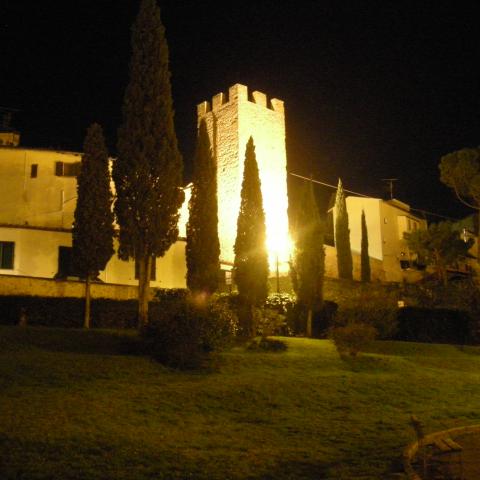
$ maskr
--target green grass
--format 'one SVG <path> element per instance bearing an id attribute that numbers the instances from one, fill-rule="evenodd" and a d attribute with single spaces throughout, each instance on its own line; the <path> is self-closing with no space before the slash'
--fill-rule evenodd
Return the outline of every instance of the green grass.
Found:
<path id="1" fill-rule="evenodd" d="M 389 472 L 398 471 L 401 450 L 413 437 L 408 418 L 412 412 L 424 421 L 429 432 L 457 425 L 480 423 L 480 348 L 469 347 L 462 350 L 453 346 L 377 342 L 370 352 L 353 362 L 341 361 L 331 343 L 323 340 L 287 339 L 288 351 L 280 353 L 258 353 L 236 348 L 220 356 L 218 370 L 206 373 L 180 373 L 169 370 L 147 358 L 131 354 L 132 334 L 118 332 L 6 327 L 0 327 L 0 479 L 210 479 L 386 479 Z"/>

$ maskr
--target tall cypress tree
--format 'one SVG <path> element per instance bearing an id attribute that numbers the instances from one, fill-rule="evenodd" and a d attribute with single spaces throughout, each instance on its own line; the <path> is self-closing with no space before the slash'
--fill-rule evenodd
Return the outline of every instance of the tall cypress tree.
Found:
<path id="1" fill-rule="evenodd" d="M 187 228 L 186 258 L 187 264 L 187 286 L 193 292 L 198 293 L 202 292 L 208 295 L 217 290 L 220 267 L 219 261 L 220 251 L 218 232 L 217 171 L 210 144 L 206 123 L 203 119 L 199 127 L 194 165 L 192 195 L 189 204 L 189 217 Z"/>
<path id="2" fill-rule="evenodd" d="M 347 210 L 345 196 L 341 179 L 339 179 L 335 203 L 336 218 L 335 219 L 335 244 L 337 255 L 338 277 L 345 279 L 353 279 L 353 265 L 349 233 L 349 223 Z"/>
<path id="3" fill-rule="evenodd" d="M 259 173 L 253 140 L 251 136 L 246 147 L 243 181 L 241 191 L 241 201 L 237 224 L 237 234 L 234 249 L 235 253 L 234 266 L 234 277 L 240 297 L 249 308 L 250 312 L 247 333 L 251 335 L 255 335 L 254 314 L 254 307 L 262 305 L 266 300 L 268 293 L 268 256 L 266 248 L 266 233 L 265 218 Z"/>
<path id="4" fill-rule="evenodd" d="M 108 161 L 108 154 L 101 126 L 93 123 L 88 129 L 84 142 L 84 152 L 82 156 L 80 172 L 77 179 L 77 200 L 72 233 L 73 245 L 73 255 L 75 270 L 85 277 L 85 303 L 84 328 L 90 328 L 90 283 L 105 267 L 114 252 L 113 247 L 113 236 L 114 232 L 112 206 L 112 194 L 110 188 L 110 178 Z"/>
<path id="5" fill-rule="evenodd" d="M 310 182 L 304 186 L 301 199 L 297 213 L 297 224 L 294 263 L 296 294 L 299 303 L 307 308 L 307 319 L 306 332 L 307 336 L 312 336 L 312 319 L 314 310 L 321 308 L 323 301 L 323 288 L 325 264 L 324 237 L 324 232 L 313 190 L 313 183 Z"/>
<path id="6" fill-rule="evenodd" d="M 369 250 L 368 237 L 368 233 L 365 214 L 364 210 L 362 210 L 361 221 L 361 282 L 371 282 L 371 272 L 369 255 L 368 248 Z"/>
<path id="7" fill-rule="evenodd" d="M 123 107 L 123 122 L 118 133 L 118 158 L 114 165 L 113 175 L 117 194 L 115 211 L 120 229 L 119 239 L 120 245 L 118 254 L 121 259 L 135 258 L 138 265 L 139 285 L 139 309 L 138 314 L 140 327 L 148 323 L 148 303 L 152 261 L 163 255 L 177 239 L 179 210 L 184 197 L 183 191 L 180 187 L 182 180 L 182 160 L 179 152 L 175 133 L 168 59 L 168 48 L 158 6 L 155 0 L 142 0 L 139 13 L 132 28 L 132 55 L 130 65 L 130 80 L 125 92 Z"/>

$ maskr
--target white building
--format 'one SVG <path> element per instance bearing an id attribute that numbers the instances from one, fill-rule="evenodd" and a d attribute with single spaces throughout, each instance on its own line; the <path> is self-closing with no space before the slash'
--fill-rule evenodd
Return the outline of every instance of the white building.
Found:
<path id="1" fill-rule="evenodd" d="M 419 278 L 419 274 L 413 268 L 415 257 L 409 250 L 403 237 L 404 233 L 427 228 L 427 221 L 411 211 L 410 206 L 396 199 L 384 200 L 378 198 L 349 196 L 346 201 L 350 233 L 350 241 L 354 264 L 354 278 L 360 279 L 361 228 L 361 222 L 362 210 L 365 214 L 368 237 L 369 253 L 372 270 L 372 277 L 378 280 L 399 282 L 405 280 L 414 280 Z M 332 276 L 336 276 L 336 251 L 330 247 L 327 251 L 327 272 Z M 335 223 L 335 209 L 333 209 L 333 226 Z"/>
<path id="2" fill-rule="evenodd" d="M 16 146 L 0 146 L 0 274 L 45 278 L 66 278 L 75 274 L 71 269 L 71 230 L 76 202 L 76 175 L 80 167 L 81 153 L 24 148 Z M 156 260 L 155 277 L 151 283 L 153 287 L 176 288 L 185 287 L 185 240 L 178 240 L 170 249 L 165 256 Z M 134 262 L 121 261 L 114 254 L 99 278 L 106 283 L 129 285 L 137 285 Z"/>

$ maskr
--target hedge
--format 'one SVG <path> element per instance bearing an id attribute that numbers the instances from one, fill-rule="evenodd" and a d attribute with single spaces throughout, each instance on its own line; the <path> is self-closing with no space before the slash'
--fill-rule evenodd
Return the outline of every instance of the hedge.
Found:
<path id="1" fill-rule="evenodd" d="M 468 312 L 458 310 L 438 308 L 434 309 L 415 307 L 405 307 L 398 310 L 397 321 L 398 329 L 394 338 L 397 340 L 412 341 L 427 343 L 470 344 L 476 343 L 476 332 L 475 324 Z"/>
<path id="2" fill-rule="evenodd" d="M 84 303 L 84 298 L 58 297 L 21 296 L 0 296 L 0 324 L 9 325 L 18 324 L 23 311 L 28 325 L 75 328 L 83 327 Z M 137 300 L 116 300 L 100 298 L 102 299 L 92 299 L 91 308 L 91 325 L 95 328 L 111 328 L 128 329 L 137 327 Z M 163 309 L 173 299 L 183 295 L 184 290 L 165 290 L 157 293 L 155 301 L 150 302 L 150 314 L 154 317 L 157 309 Z"/>

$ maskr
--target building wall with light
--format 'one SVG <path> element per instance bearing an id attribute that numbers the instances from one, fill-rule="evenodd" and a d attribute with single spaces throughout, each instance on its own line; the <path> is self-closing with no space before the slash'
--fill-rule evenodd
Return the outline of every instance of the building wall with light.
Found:
<path id="1" fill-rule="evenodd" d="M 266 220 L 267 244 L 271 268 L 278 262 L 283 271 L 287 271 L 290 245 L 289 241 L 287 207 L 288 208 L 284 103 L 277 99 L 268 100 L 265 94 L 255 91 L 249 96 L 248 87 L 238 84 L 229 88 L 228 96 L 222 92 L 214 96 L 211 102 L 204 101 L 197 106 L 198 123 L 205 118 L 214 157 L 217 162 L 217 174 L 219 217 L 219 235 L 221 250 L 221 261 L 226 264 L 234 263 L 234 246 L 237 229 L 237 221 L 240 205 L 240 197 L 246 146 L 250 136 L 253 138 L 260 177 L 262 194 Z"/>
<path id="2" fill-rule="evenodd" d="M 61 250 L 70 249 L 72 244 L 71 228 L 73 223 L 77 194 L 76 174 L 78 173 L 81 157 L 80 153 L 16 147 L 0 147 L 0 275 L 52 278 L 58 277 L 61 267 Z M 186 286 L 185 242 L 184 238 L 176 242 L 164 256 L 156 260 L 156 277 L 151 283 L 152 287 L 171 288 L 182 288 Z M 98 277 L 105 283 L 128 285 L 137 285 L 138 281 L 135 277 L 135 261 L 121 261 L 115 253 Z M 184 227 L 179 235 L 185 235 Z"/>
<path id="3" fill-rule="evenodd" d="M 411 277 L 411 281 L 418 280 L 419 273 L 402 268 L 402 261 L 409 261 L 413 259 L 402 234 L 419 229 L 426 229 L 427 225 L 425 220 L 411 212 L 410 206 L 398 200 L 384 200 L 376 198 L 366 197 L 348 196 L 346 200 L 347 209 L 349 220 L 351 250 L 354 257 L 360 257 L 361 249 L 361 215 L 364 210 L 367 228 L 369 248 L 369 256 L 375 265 L 381 265 L 383 272 L 378 272 L 379 279 L 398 282 Z M 356 278 L 360 279 L 360 271 L 358 270 Z"/>

